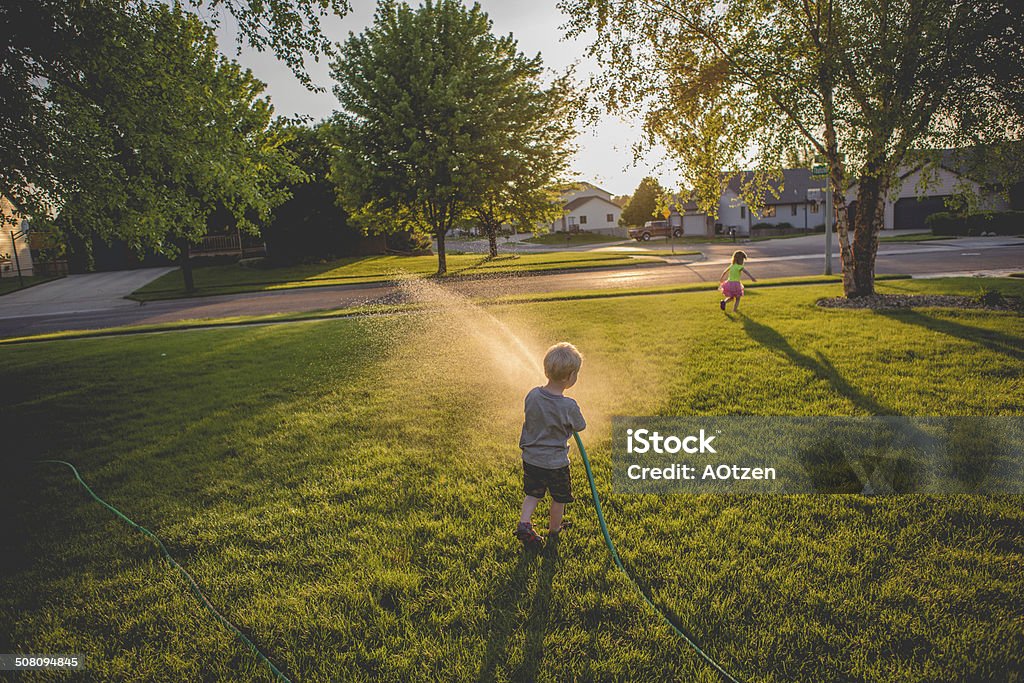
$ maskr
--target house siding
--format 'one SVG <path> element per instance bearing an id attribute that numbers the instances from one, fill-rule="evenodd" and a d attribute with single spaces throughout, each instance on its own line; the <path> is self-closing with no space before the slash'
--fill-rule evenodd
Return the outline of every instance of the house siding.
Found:
<path id="1" fill-rule="evenodd" d="M 566 214 L 565 221 L 567 227 L 575 223 L 581 231 L 593 232 L 619 228 L 618 221 L 621 215 L 621 209 L 596 197 L 585 202 Z M 613 217 L 612 221 L 606 220 L 609 214 Z"/>
<path id="2" fill-rule="evenodd" d="M 946 197 L 957 194 L 966 188 L 980 196 L 979 208 L 985 210 L 994 210 L 999 211 L 1009 209 L 1009 204 L 996 193 L 985 193 L 976 182 L 962 177 L 946 168 L 940 166 L 934 174 L 930 174 L 929 185 L 925 188 L 921 187 L 922 172 L 918 170 L 905 174 L 899 182 L 899 192 L 891 193 L 885 200 L 883 229 L 890 230 L 895 229 L 895 204 L 901 199 L 916 198 L 920 199 Z M 847 193 L 846 198 L 848 206 L 857 199 L 858 185 L 853 185 Z"/>
<path id="3" fill-rule="evenodd" d="M 21 274 L 27 276 L 33 275 L 33 263 L 28 239 L 24 237 L 17 238 L 12 245 L 11 233 L 21 230 L 23 226 L 22 221 L 11 223 L 9 219 L 18 217 L 17 213 L 12 204 L 5 198 L 0 198 L 0 211 L 4 219 L 0 228 L 0 254 L 10 254 L 10 259 L 9 263 L 5 261 L 0 266 L 0 278 L 18 277 L 18 264 L 20 264 Z M 17 253 L 17 260 L 14 258 Z"/>

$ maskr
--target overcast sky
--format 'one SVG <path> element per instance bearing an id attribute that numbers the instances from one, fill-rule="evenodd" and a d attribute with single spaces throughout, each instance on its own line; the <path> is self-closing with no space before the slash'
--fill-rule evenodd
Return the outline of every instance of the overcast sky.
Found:
<path id="1" fill-rule="evenodd" d="M 676 176 L 672 165 L 656 153 L 635 167 L 632 162 L 632 145 L 641 137 L 638 126 L 607 115 L 597 126 L 582 132 L 578 140 L 579 151 L 571 167 L 577 174 L 577 179 L 592 182 L 617 195 L 631 194 L 644 176 L 655 175 L 669 188 L 675 189 Z M 565 16 L 556 8 L 554 0 L 481 0 L 480 4 L 493 22 L 494 33 L 501 35 L 513 34 L 523 52 L 529 56 L 541 53 L 546 67 L 561 72 L 574 62 L 579 62 L 577 73 L 580 79 L 589 78 L 595 66 L 582 58 L 586 45 L 584 40 L 564 40 Z M 288 116 L 307 115 L 318 121 L 331 114 L 338 104 L 331 91 L 332 81 L 327 63 L 307 60 L 307 69 L 314 82 L 327 90 L 322 93 L 311 92 L 301 85 L 288 68 L 271 54 L 244 49 L 237 57 L 234 27 L 227 19 L 217 35 L 225 52 L 253 71 L 256 76 L 267 83 L 267 90 L 278 113 Z M 333 42 L 341 42 L 352 32 L 359 33 L 372 22 L 375 3 L 365 0 L 353 0 L 353 11 L 341 19 L 332 17 L 325 22 L 325 32 Z"/>

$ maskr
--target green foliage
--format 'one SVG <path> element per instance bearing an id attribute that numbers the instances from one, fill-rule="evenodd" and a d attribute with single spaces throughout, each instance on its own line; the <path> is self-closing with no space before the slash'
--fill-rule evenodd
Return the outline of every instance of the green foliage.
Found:
<path id="1" fill-rule="evenodd" d="M 281 144 L 285 136 L 271 123 L 273 108 L 260 96 L 264 84 L 218 53 L 213 33 L 194 15 L 174 6 L 88 3 L 69 10 L 57 35 L 61 50 L 58 62 L 39 74 L 46 82 L 32 85 L 31 101 L 41 106 L 38 120 L 32 121 L 40 147 L 7 168 L 0 187 L 42 223 L 53 213 L 64 236 L 120 238 L 138 252 L 148 248 L 171 256 L 206 232 L 208 217 L 220 208 L 230 213 L 240 228 L 254 233 L 256 223 L 268 220 L 272 208 L 287 196 L 282 182 L 299 178 Z"/>
<path id="2" fill-rule="evenodd" d="M 258 49 L 271 49 L 308 83 L 301 62 L 308 53 L 317 55 L 330 46 L 319 25 L 322 16 L 347 12 L 348 0 L 186 0 L 197 12 L 184 12 L 178 2 L 167 8 L 147 0 L 91 0 L 85 3 L 56 0 L 10 0 L 0 4 L 0 30 L 5 44 L 0 49 L 0 159 L 0 193 L 15 204 L 19 212 L 39 226 L 61 213 L 71 194 L 91 194 L 92 209 L 78 208 L 89 223 L 102 224 L 108 207 L 118 207 L 127 194 L 122 176 L 180 170 L 162 169 L 164 151 L 170 156 L 211 156 L 218 151 L 189 146 L 204 132 L 249 136 L 252 130 L 244 124 L 236 132 L 229 124 L 214 132 L 208 120 L 236 116 L 235 101 L 256 100 L 260 92 L 249 74 L 230 74 L 231 67 L 217 67 L 208 48 L 214 41 L 208 27 L 218 25 L 227 14 L 239 22 L 238 39 Z M 164 196 L 167 187 L 158 179 L 137 181 L 133 190 L 141 204 L 154 203 L 153 216 L 140 216 L 141 223 L 165 223 L 177 197 Z M 142 149 L 136 127 L 155 129 L 177 115 L 185 124 L 204 98 L 210 106 L 190 124 L 199 129 L 183 139 L 174 126 L 163 125 L 162 149 Z M 251 170 L 228 154 L 219 163 L 239 167 L 239 186 L 246 183 Z M 220 72 L 216 84 L 209 79 L 212 69 Z M 80 177 L 81 170 L 92 171 L 92 177 Z M 268 159 L 253 159 L 257 167 Z M 147 136 L 159 142 L 160 133 Z"/>
<path id="3" fill-rule="evenodd" d="M 570 33 L 578 36 L 596 28 L 596 39 L 590 50 L 603 67 L 595 84 L 607 108 L 643 116 L 648 144 L 662 143 L 677 156 L 685 182 L 695 188 L 698 204 L 712 215 L 729 173 L 755 164 L 759 172 L 741 194 L 756 213 L 767 182 L 783 160 L 824 157 L 836 195 L 839 242 L 842 249 L 846 292 L 850 295 L 870 294 L 879 226 L 877 210 L 902 166 L 922 163 L 935 167 L 939 155 L 920 150 L 981 144 L 988 153 L 1004 149 L 1018 138 L 1024 119 L 1020 82 L 1024 74 L 1024 36 L 1012 4 L 996 0 L 903 0 L 899 2 L 814 0 L 776 3 L 699 0 L 648 3 L 637 0 L 562 0 L 560 6 L 571 14 Z M 858 214 L 851 243 L 843 193 L 858 181 Z"/>
<path id="4" fill-rule="evenodd" d="M 259 51 L 272 50 L 277 58 L 287 64 L 298 79 L 310 89 L 319 90 L 323 88 L 313 86 L 304 67 L 304 61 L 308 55 L 316 56 L 333 54 L 333 42 L 322 30 L 322 19 L 330 15 L 341 17 L 351 10 L 350 0 L 187 0 L 188 4 L 201 11 L 210 18 L 210 23 L 215 27 L 221 24 L 221 8 L 226 9 L 238 25 L 237 43 L 245 42 Z"/>
<path id="5" fill-rule="evenodd" d="M 363 237 L 359 229 L 349 225 L 346 212 L 337 205 L 337 195 L 330 177 L 331 156 L 324 125 L 313 128 L 297 125 L 285 129 L 289 138 L 284 147 L 293 157 L 293 162 L 306 178 L 286 186 L 290 197 L 274 210 L 273 218 L 261 231 L 266 242 L 268 258 L 276 265 L 311 260 L 328 259 L 357 254 Z"/>
<path id="6" fill-rule="evenodd" d="M 641 181 L 628 202 L 623 208 L 620 219 L 621 224 L 627 226 L 641 226 L 648 221 L 662 218 L 659 212 L 659 207 L 665 193 L 664 189 L 657 180 L 652 177 L 645 177 Z"/>
<path id="7" fill-rule="evenodd" d="M 931 229 L 934 235 L 951 236 L 978 236 L 984 233 L 994 233 L 998 235 L 1024 235 L 1024 211 L 1009 211 L 982 211 L 961 216 L 948 212 L 937 212 L 927 217 L 925 221 L 927 227 Z"/>
<path id="8" fill-rule="evenodd" d="M 525 225 L 550 214 L 553 195 L 546 189 L 561 173 L 567 157 L 565 150 L 570 133 L 566 78 L 543 90 L 539 84 L 541 65 L 539 57 L 526 59 L 511 36 L 497 37 L 491 33 L 491 22 L 478 6 L 468 8 L 456 0 L 440 0 L 412 10 L 408 5 L 384 1 L 378 8 L 373 26 L 345 41 L 332 67 L 340 109 L 332 121 L 337 144 L 335 175 L 344 207 L 368 230 L 416 229 L 432 233 L 438 241 L 438 273 L 445 272 L 444 237 L 448 230 L 464 223 L 471 215 L 492 225 L 507 221 Z"/>

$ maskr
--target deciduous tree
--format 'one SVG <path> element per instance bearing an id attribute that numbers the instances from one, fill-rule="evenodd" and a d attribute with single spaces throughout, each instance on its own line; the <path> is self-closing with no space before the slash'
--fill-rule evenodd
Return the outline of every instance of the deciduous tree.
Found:
<path id="1" fill-rule="evenodd" d="M 59 226 L 76 234 L 125 239 L 132 248 L 181 256 L 187 288 L 192 289 L 186 249 L 206 232 L 208 216 L 219 208 L 229 210 L 242 230 L 253 231 L 287 195 L 282 181 L 299 175 L 281 144 L 285 137 L 272 121 L 273 110 L 268 100 L 260 97 L 264 86 L 249 73 L 219 54 L 212 32 L 194 16 L 180 9 L 153 4 L 131 13 L 102 9 L 80 26 L 81 38 L 68 47 L 75 70 L 49 81 L 44 92 L 50 129 L 50 166 L 58 180 Z"/>
<path id="2" fill-rule="evenodd" d="M 622 225 L 631 226 L 641 226 L 646 222 L 660 217 L 659 210 L 660 202 L 666 192 L 657 180 L 652 177 L 645 177 L 641 181 L 629 201 L 623 209 L 620 220 Z"/>
<path id="3" fill-rule="evenodd" d="M 835 194 L 845 293 L 852 297 L 873 293 L 875 255 L 885 198 L 904 166 L 937 163 L 939 147 L 996 146 L 1021 139 L 1024 45 L 1018 3 L 968 0 L 784 0 L 768 3 L 745 0 L 562 0 L 561 6 L 573 15 L 570 31 L 574 36 L 596 27 L 598 36 L 591 49 L 604 68 L 599 89 L 608 108 L 642 115 L 650 141 L 663 143 L 676 154 L 687 182 L 695 188 L 703 208 L 713 214 L 728 171 L 754 164 L 760 171 L 743 193 L 755 210 L 768 180 L 784 159 L 818 154 L 826 160 Z M 857 206 L 851 231 L 844 191 L 857 182 Z"/>
<path id="4" fill-rule="evenodd" d="M 540 86 L 541 59 L 524 57 L 512 36 L 494 36 L 490 21 L 478 5 L 468 8 L 456 0 L 428 1 L 418 9 L 393 2 L 380 3 L 373 25 L 360 35 L 348 38 L 332 68 L 341 109 L 333 119 L 337 145 L 336 178 L 345 208 L 369 229 L 417 229 L 432 233 L 438 244 L 438 274 L 446 272 L 445 241 L 446 232 L 472 215 L 492 232 L 503 222 L 528 222 L 546 216 L 547 187 L 560 173 L 566 159 L 567 130 L 563 80 L 545 89 Z"/>

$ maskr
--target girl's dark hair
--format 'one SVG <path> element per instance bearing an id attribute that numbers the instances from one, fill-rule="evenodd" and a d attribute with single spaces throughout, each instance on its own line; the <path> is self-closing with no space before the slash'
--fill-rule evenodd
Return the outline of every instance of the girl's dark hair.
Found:
<path id="1" fill-rule="evenodd" d="M 742 265 L 748 256 L 742 250 L 738 250 L 733 253 L 732 258 L 732 263 Z"/>

